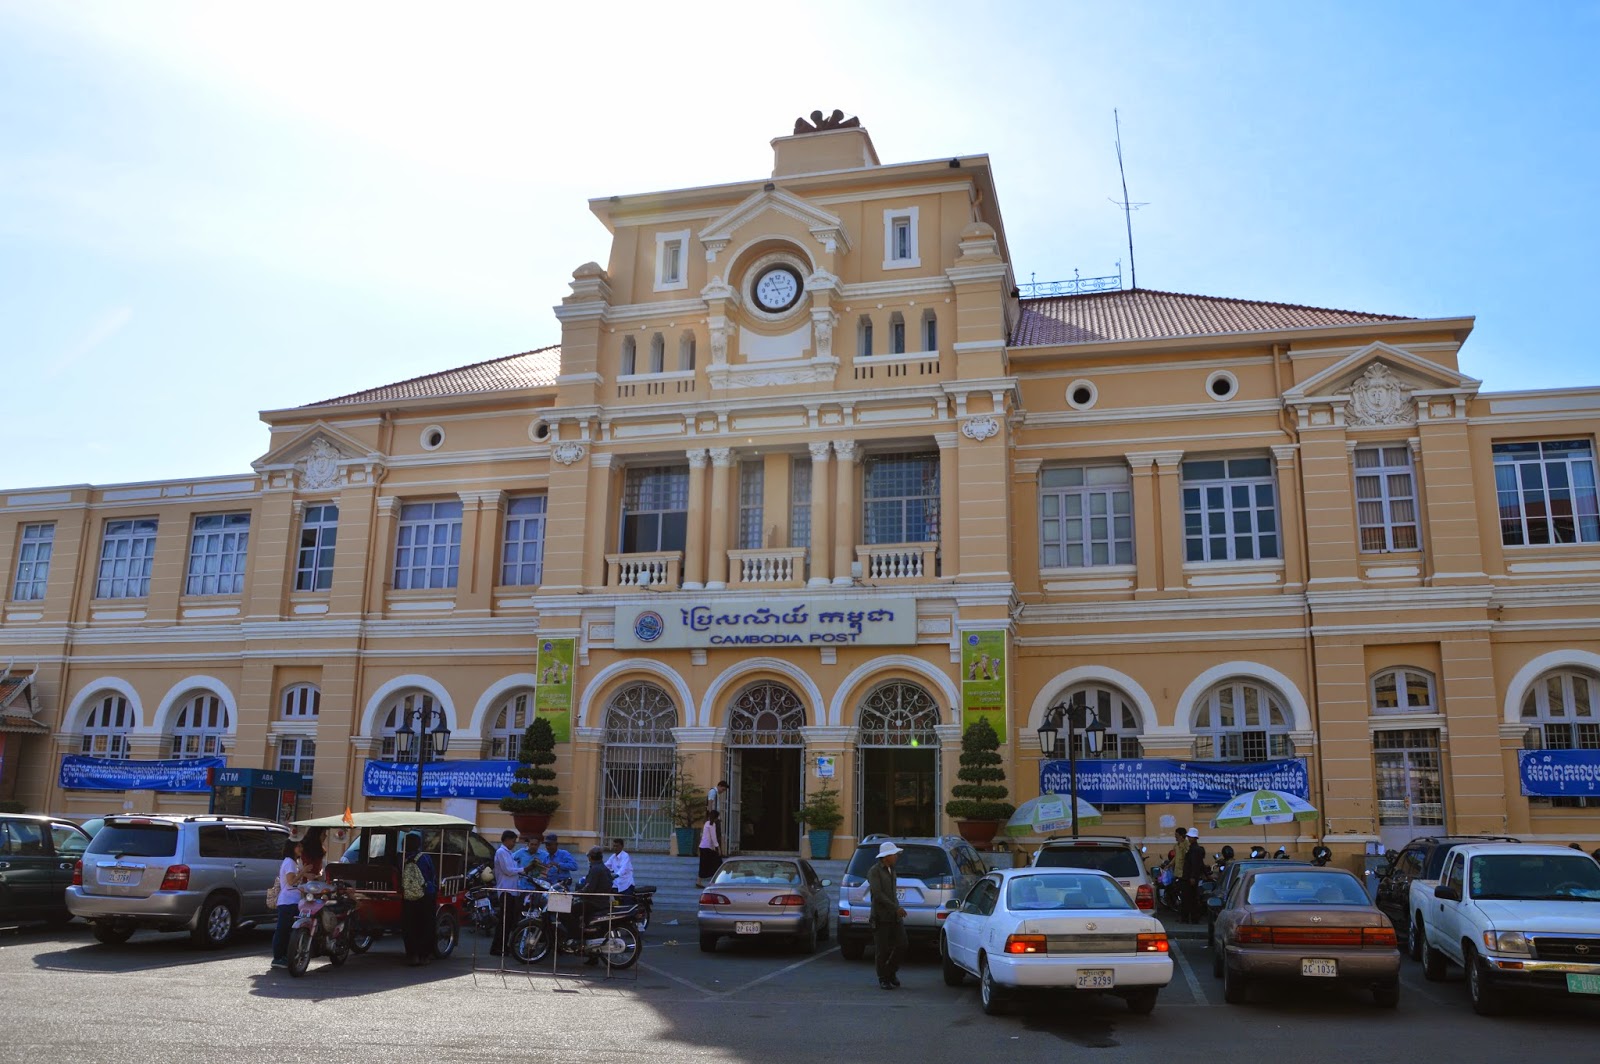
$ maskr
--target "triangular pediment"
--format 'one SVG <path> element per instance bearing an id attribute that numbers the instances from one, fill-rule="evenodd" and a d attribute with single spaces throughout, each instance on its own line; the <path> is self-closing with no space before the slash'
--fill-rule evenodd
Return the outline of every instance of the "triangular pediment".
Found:
<path id="1" fill-rule="evenodd" d="M 1285 401 L 1350 394 L 1364 380 L 1368 386 L 1384 379 L 1385 373 L 1407 391 L 1461 390 L 1475 393 L 1482 382 L 1398 347 L 1376 341 L 1284 392 Z"/>
<path id="2" fill-rule="evenodd" d="M 272 486 L 312 490 L 320 490 L 369 481 L 383 464 L 382 457 L 362 442 L 322 421 L 316 421 L 252 464 L 256 471 L 269 479 Z"/>
<path id="3" fill-rule="evenodd" d="M 839 217 L 796 195 L 774 187 L 754 193 L 699 233 L 700 242 L 714 252 L 727 245 L 736 233 L 769 212 L 801 223 L 824 245 L 835 244 L 843 251 L 850 251 L 852 242 Z"/>

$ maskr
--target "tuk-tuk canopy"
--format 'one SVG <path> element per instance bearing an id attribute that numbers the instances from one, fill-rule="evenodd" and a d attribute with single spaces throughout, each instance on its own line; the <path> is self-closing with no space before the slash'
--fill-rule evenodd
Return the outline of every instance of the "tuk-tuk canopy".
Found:
<path id="1" fill-rule="evenodd" d="M 314 819 L 293 822 L 293 827 L 304 828 L 343 829 L 429 827 L 473 827 L 472 822 L 452 815 L 428 812 L 398 811 L 354 812 L 348 822 L 343 814 Z"/>

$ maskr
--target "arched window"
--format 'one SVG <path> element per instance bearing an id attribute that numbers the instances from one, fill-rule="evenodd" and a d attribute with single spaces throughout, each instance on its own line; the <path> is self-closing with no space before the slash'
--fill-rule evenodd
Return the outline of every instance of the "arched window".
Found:
<path id="1" fill-rule="evenodd" d="M 1522 700 L 1521 719 L 1529 727 L 1524 740 L 1525 747 L 1549 749 L 1600 749 L 1600 678 L 1585 670 L 1566 669 L 1545 673 L 1529 689 Z M 1600 805 L 1600 799 L 1553 797 L 1546 799 L 1531 798 L 1530 801 L 1561 807 L 1579 807 Z"/>
<path id="2" fill-rule="evenodd" d="M 320 690 L 316 685 L 307 683 L 289 685 L 283 690 L 280 705 L 280 720 L 287 722 L 298 722 L 317 719 L 320 712 Z"/>
<path id="3" fill-rule="evenodd" d="M 801 728 L 805 725 L 804 707 L 798 696 L 786 686 L 771 682 L 761 682 L 746 688 L 735 700 L 730 710 L 727 741 L 729 745 L 779 747 L 804 745 Z"/>
<path id="4" fill-rule="evenodd" d="M 939 740 L 935 728 L 940 722 L 939 706 L 924 688 L 914 683 L 895 681 L 880 686 L 873 690 L 862 703 L 859 716 L 859 746 L 922 746 L 937 749 Z"/>
<path id="5" fill-rule="evenodd" d="M 632 335 L 623 337 L 619 370 L 620 375 L 630 375 L 635 374 L 637 365 L 636 340 Z"/>
<path id="6" fill-rule="evenodd" d="M 923 350 L 927 352 L 938 352 L 938 340 L 937 319 L 934 309 L 925 310 L 922 320 L 922 332 Z"/>
<path id="7" fill-rule="evenodd" d="M 1372 678 L 1372 712 L 1376 715 L 1433 714 L 1438 712 L 1434 691 L 1434 681 L 1432 673 L 1413 667 L 1398 667 L 1381 671 Z"/>
<path id="8" fill-rule="evenodd" d="M 857 353 L 858 357 L 869 357 L 873 355 L 873 325 L 871 319 L 868 315 L 862 315 L 858 321 L 858 342 Z"/>
<path id="9" fill-rule="evenodd" d="M 379 735 L 381 740 L 380 753 L 384 759 L 393 759 L 397 753 L 396 733 L 415 710 L 431 711 L 437 706 L 432 696 L 423 692 L 413 691 L 399 695 L 390 701 L 382 714 Z M 417 724 L 414 718 L 412 724 L 415 729 Z"/>
<path id="10" fill-rule="evenodd" d="M 1292 756 L 1291 719 L 1282 696 L 1270 688 L 1247 680 L 1235 679 L 1216 685 L 1200 698 L 1192 714 L 1191 729 L 1195 737 L 1195 758 L 1202 760 L 1261 762 L 1271 757 Z"/>
<path id="11" fill-rule="evenodd" d="M 650 342 L 649 363 L 649 373 L 661 373 L 664 369 L 664 337 L 660 332 L 653 334 Z"/>
<path id="12" fill-rule="evenodd" d="M 891 314 L 889 328 L 890 346 L 889 350 L 891 354 L 906 354 L 906 325 L 904 316 L 897 310 Z"/>
<path id="13" fill-rule="evenodd" d="M 216 694 L 203 693 L 192 696 L 180 709 L 171 728 L 171 757 L 185 759 L 223 754 L 225 737 L 232 726 L 227 708 Z"/>
<path id="14" fill-rule="evenodd" d="M 493 760 L 514 760 L 519 757 L 521 740 L 526 729 L 534 720 L 534 692 L 522 691 L 511 695 L 502 701 L 492 718 L 493 722 L 484 745 L 484 757 Z"/>
<path id="15" fill-rule="evenodd" d="M 627 848 L 665 853 L 671 833 L 673 808 L 673 776 L 676 750 L 673 730 L 678 722 L 678 709 L 668 693 L 654 683 L 637 683 L 621 688 L 607 703 L 604 719 L 605 742 L 602 769 L 601 827 L 604 839 L 623 838 Z"/>
<path id="16" fill-rule="evenodd" d="M 89 712 L 84 724 L 80 749 L 82 753 L 102 758 L 125 759 L 129 756 L 128 735 L 133 723 L 133 714 L 126 697 L 109 693 L 99 700 Z"/>
<path id="17" fill-rule="evenodd" d="M 1086 748 L 1082 731 L 1072 734 L 1072 743 L 1077 759 L 1135 759 L 1143 756 L 1139 738 L 1142 734 L 1142 719 L 1134 706 L 1120 690 L 1100 684 L 1085 684 L 1070 688 L 1051 705 L 1061 702 L 1081 706 L 1092 712 L 1104 729 L 1100 752 L 1094 754 Z M 1064 726 L 1057 742 L 1063 757 L 1068 739 Z M 1086 724 L 1094 718 L 1085 716 Z"/>
<path id="18" fill-rule="evenodd" d="M 680 338 L 679 347 L 679 359 L 678 370 L 683 371 L 693 371 L 696 367 L 696 340 L 693 332 L 684 332 Z"/>

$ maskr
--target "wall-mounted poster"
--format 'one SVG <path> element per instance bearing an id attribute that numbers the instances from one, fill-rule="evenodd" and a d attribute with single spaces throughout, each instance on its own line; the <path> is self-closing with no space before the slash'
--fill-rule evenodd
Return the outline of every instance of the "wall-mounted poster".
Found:
<path id="1" fill-rule="evenodd" d="M 961 678 L 963 712 L 962 721 L 964 731 L 981 718 L 988 719 L 1002 743 L 1007 742 L 1006 667 L 1006 631 L 1001 629 L 966 631 L 962 633 Z"/>
<path id="2" fill-rule="evenodd" d="M 536 662 L 537 685 L 535 699 L 535 710 L 537 715 L 549 721 L 557 742 L 568 742 L 571 738 L 571 717 L 573 709 L 575 638 L 540 637 Z"/>

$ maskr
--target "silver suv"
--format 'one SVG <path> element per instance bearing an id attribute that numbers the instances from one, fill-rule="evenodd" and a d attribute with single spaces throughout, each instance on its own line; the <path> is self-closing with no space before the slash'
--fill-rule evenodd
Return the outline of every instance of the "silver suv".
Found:
<path id="1" fill-rule="evenodd" d="M 882 842 L 891 841 L 903 849 L 895 868 L 901 905 L 906 911 L 906 932 L 912 942 L 936 943 L 941 930 L 940 909 L 947 900 L 958 899 L 988 871 L 981 858 L 969 843 L 958 837 L 914 838 L 868 835 L 853 854 L 839 887 L 838 941 L 844 958 L 859 959 L 872 939 L 867 878 Z"/>
<path id="2" fill-rule="evenodd" d="M 121 944 L 139 929 L 188 932 L 197 946 L 214 949 L 224 945 L 237 929 L 266 922 L 275 916 L 267 905 L 267 891 L 276 878 L 289 830 L 271 821 L 237 816 L 152 815 L 110 816 L 85 850 L 65 895 L 68 910 L 89 922 L 95 938 L 105 944 Z"/>
<path id="3" fill-rule="evenodd" d="M 1075 839 L 1052 839 L 1044 843 L 1032 857 L 1031 864 L 1040 867 L 1067 867 L 1102 871 L 1114 877 L 1137 908 L 1145 912 L 1153 912 L 1155 908 L 1154 886 L 1142 859 L 1142 850 L 1126 837 L 1106 836 L 1085 836 Z"/>

